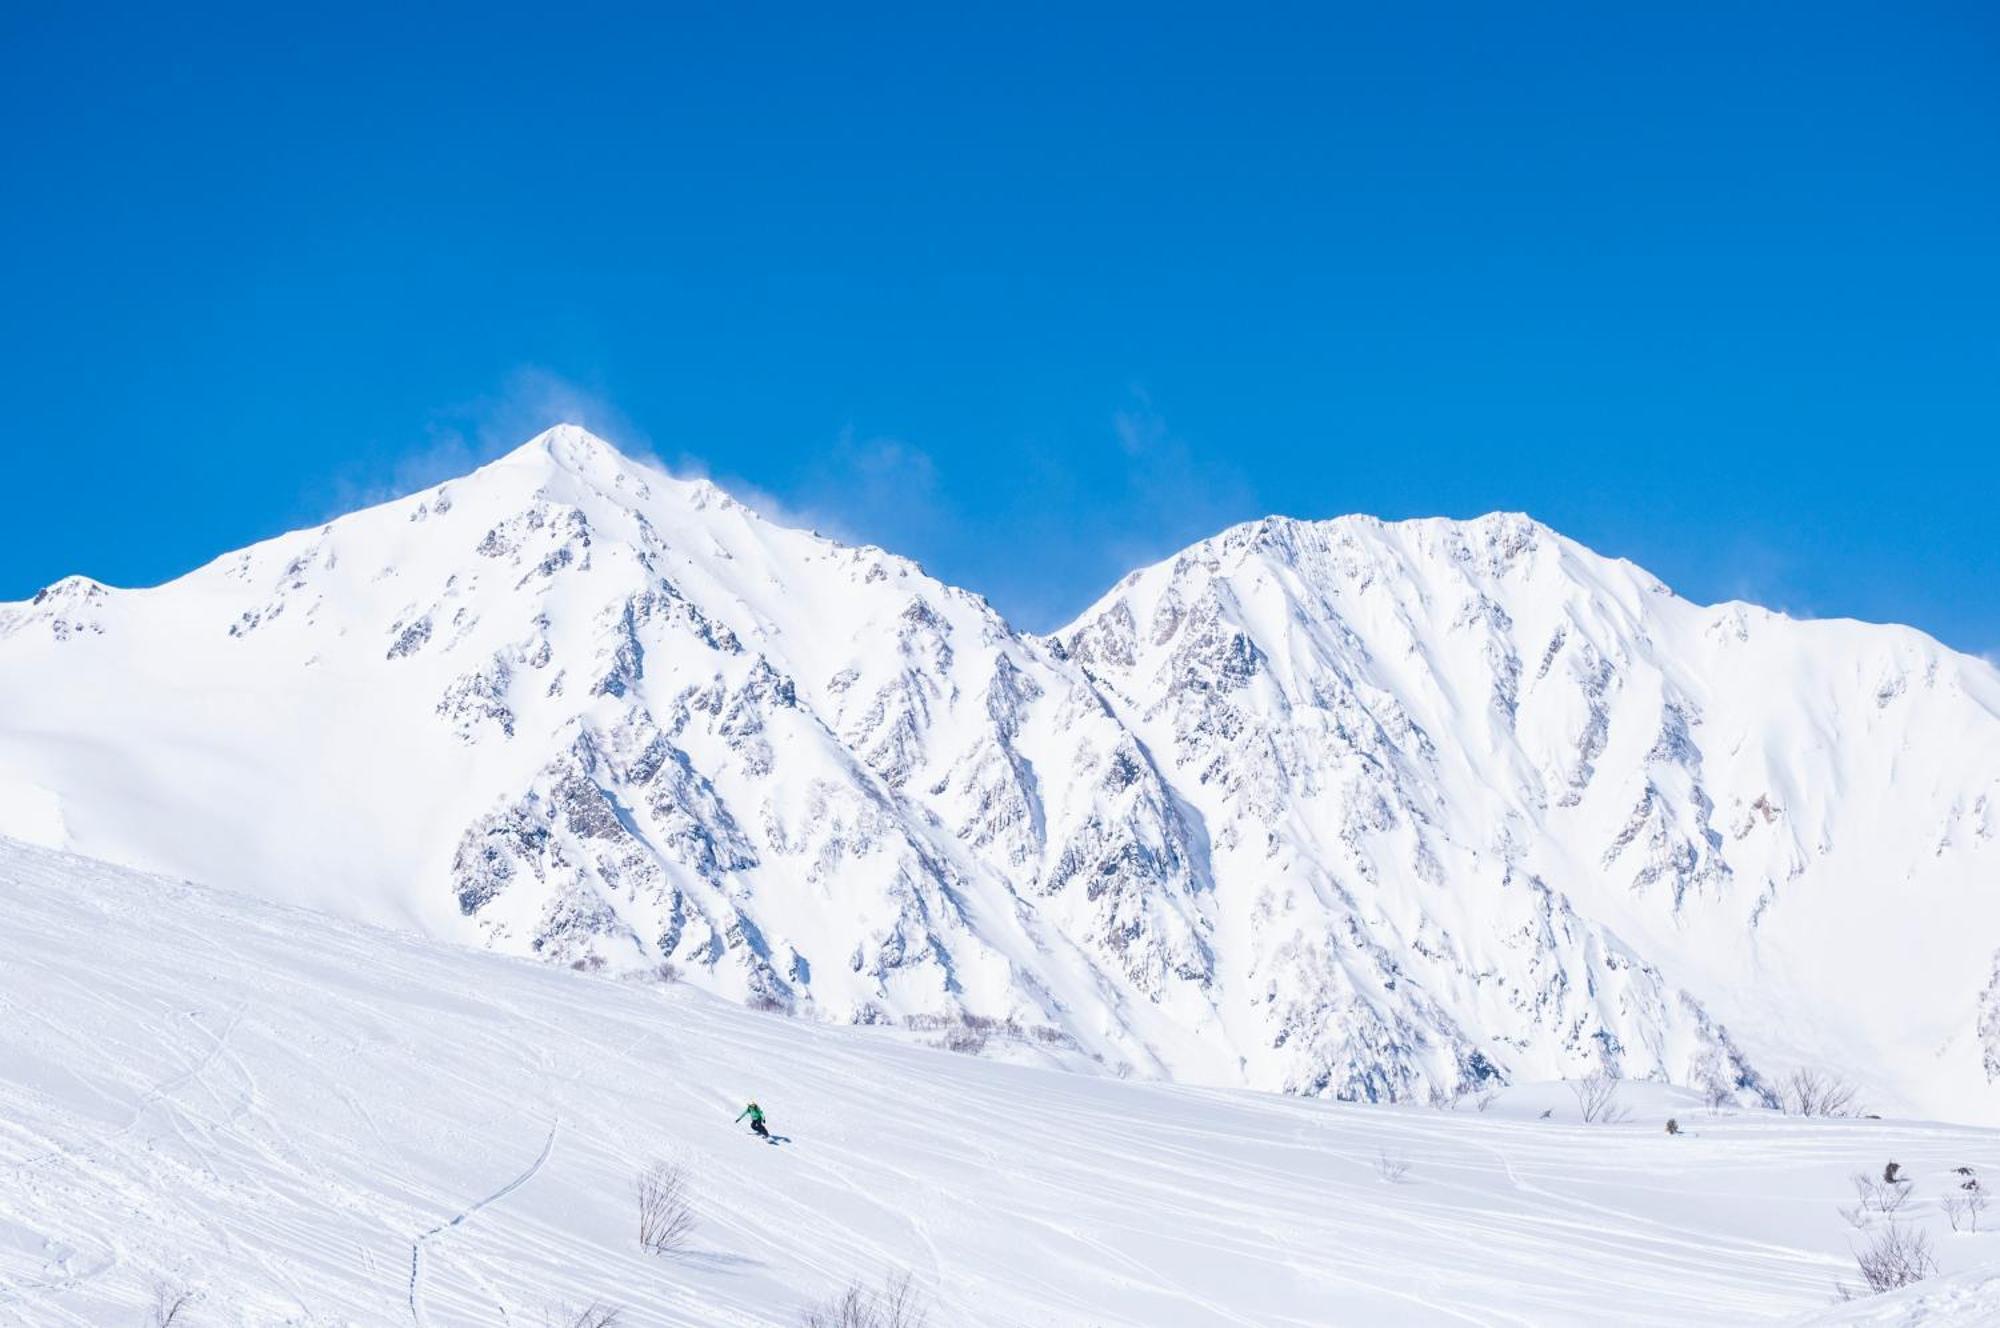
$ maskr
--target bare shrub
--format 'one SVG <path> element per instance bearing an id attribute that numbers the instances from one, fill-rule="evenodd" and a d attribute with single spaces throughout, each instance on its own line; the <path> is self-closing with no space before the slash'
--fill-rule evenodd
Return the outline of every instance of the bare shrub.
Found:
<path id="1" fill-rule="evenodd" d="M 1385 1152 L 1378 1152 L 1376 1167 L 1379 1176 L 1386 1182 L 1394 1184 L 1401 1182 L 1408 1173 L 1410 1164 L 1407 1159 L 1399 1155 L 1393 1157 Z"/>
<path id="2" fill-rule="evenodd" d="M 1837 1075 L 1807 1068 L 1796 1069 L 1780 1086 L 1779 1097 L 1781 1107 L 1785 1114 L 1807 1117 L 1848 1117 L 1860 1114 L 1855 1102 L 1857 1090 Z"/>
<path id="3" fill-rule="evenodd" d="M 1474 1100 L 1475 1111 L 1484 1114 L 1498 1097 L 1497 1092 L 1488 1091 L 1479 1095 Z"/>
<path id="4" fill-rule="evenodd" d="M 928 1045 L 969 1054 L 978 1054 L 994 1039 L 1019 1043 L 1032 1043 L 1076 1049 L 1078 1044 L 1072 1035 L 1054 1026 L 1024 1024 L 1012 1016 L 1003 1020 L 971 1013 L 960 1014 L 918 1013 L 905 1016 L 902 1021 L 904 1027 L 917 1032 L 942 1032 L 944 1036 Z"/>
<path id="5" fill-rule="evenodd" d="M 987 1034 L 985 1030 L 967 1025 L 959 1025 L 948 1028 L 943 1037 L 933 1045 L 962 1054 L 977 1055 L 983 1052 L 987 1045 Z"/>
<path id="6" fill-rule="evenodd" d="M 639 1244 L 653 1254 L 668 1254 L 684 1249 L 696 1225 L 685 1166 L 678 1163 L 654 1162 L 640 1174 L 637 1184 Z"/>
<path id="7" fill-rule="evenodd" d="M 929 1315 L 914 1287 L 912 1275 L 904 1273 L 887 1277 L 880 1291 L 866 1289 L 858 1282 L 851 1284 L 840 1296 L 804 1310 L 801 1319 L 801 1328 L 925 1328 Z"/>
<path id="8" fill-rule="evenodd" d="M 1856 1191 L 1860 1206 L 1864 1210 L 1871 1210 L 1884 1216 L 1894 1216 L 1906 1203 L 1913 1187 L 1907 1179 L 1892 1181 L 1881 1180 L 1866 1173 L 1854 1173 L 1851 1179 Z"/>
<path id="9" fill-rule="evenodd" d="M 790 1007 L 784 999 L 772 993 L 764 991 L 757 991 L 749 994 L 744 1003 L 747 1008 L 754 1011 L 769 1013 L 790 1014 Z"/>
<path id="10" fill-rule="evenodd" d="M 1979 1217 L 1987 1203 L 1985 1192 L 1975 1184 L 1949 1193 L 1940 1201 L 1953 1231 L 1978 1232 Z"/>
<path id="11" fill-rule="evenodd" d="M 191 1306 L 197 1298 L 196 1290 L 187 1286 L 163 1281 L 155 1283 L 150 1328 L 173 1328 L 187 1323 Z"/>
<path id="12" fill-rule="evenodd" d="M 580 1308 L 563 1305 L 555 1307 L 543 1315 L 546 1328 L 617 1328 L 622 1321 L 620 1308 L 593 1301 Z"/>
<path id="13" fill-rule="evenodd" d="M 1586 1123 L 1615 1123 L 1624 1119 L 1629 1113 L 1619 1103 L 1620 1081 L 1607 1072 L 1600 1070 L 1582 1079 L 1568 1081 L 1571 1092 L 1576 1099 L 1582 1120 Z"/>
<path id="14" fill-rule="evenodd" d="M 1869 1290 L 1874 1293 L 1881 1293 L 1914 1283 L 1936 1272 L 1937 1266 L 1932 1254 L 1928 1235 L 1919 1229 L 1896 1223 L 1887 1223 L 1865 1249 L 1855 1252 L 1857 1266 Z"/>

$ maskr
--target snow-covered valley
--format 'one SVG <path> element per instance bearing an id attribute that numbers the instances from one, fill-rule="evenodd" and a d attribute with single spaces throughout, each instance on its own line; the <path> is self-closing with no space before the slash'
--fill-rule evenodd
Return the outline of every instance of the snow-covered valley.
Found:
<path id="1" fill-rule="evenodd" d="M 1965 1167 L 2000 1176 L 2000 1132 L 1885 1120 L 1804 1121 L 1754 1109 L 1712 1115 L 1681 1091 L 1634 1083 L 1624 1123 L 1583 1125 L 1560 1085 L 1521 1086 L 1456 1110 L 1352 1104 L 1138 1082 L 1002 1064 L 918 1045 L 901 1030 L 831 1027 L 744 1009 L 684 985 L 617 979 L 472 951 L 0 841 L 0 1325 L 149 1324 L 158 1286 L 193 1291 L 183 1325 L 543 1325 L 562 1305 L 620 1307 L 625 1325 L 797 1325 L 804 1306 L 905 1271 L 937 1328 L 947 1325 L 1112 1325 L 1982 1323 L 2000 1315 L 2000 1275 L 1976 1271 L 2000 1255 L 2000 1233 L 1953 1233 L 1940 1207 Z M 1915 1179 L 1899 1222 L 1930 1236 L 1943 1275 L 1908 1291 L 1837 1306 L 1836 1283 L 1855 1284 L 1852 1176 L 1894 1159 Z M 635 1241 L 635 1177 L 654 1158 L 684 1164 L 697 1226 L 680 1253 L 644 1254 Z M 789 1144 L 759 1144 L 731 1119 L 754 1096 Z"/>
<path id="2" fill-rule="evenodd" d="M 1761 1102 L 1802 1065 L 1853 1079 L 1874 1109 L 1985 1123 L 2000 1112 L 2000 673 L 1906 628 L 1792 620 L 1745 604 L 1701 607 L 1521 516 L 1398 523 L 1272 519 L 1234 528 L 1125 579 L 1067 629 L 1039 638 L 902 558 L 773 524 L 706 482 L 678 480 L 565 426 L 463 479 L 246 549 L 154 590 L 117 590 L 74 577 L 0 613 L 0 833 L 356 919 L 612 974 L 673 966 L 690 985 L 826 1023 L 955 1029 L 963 1045 L 1092 1072 L 1352 1100 L 1444 1103 L 1510 1084 L 1610 1073 Z"/>

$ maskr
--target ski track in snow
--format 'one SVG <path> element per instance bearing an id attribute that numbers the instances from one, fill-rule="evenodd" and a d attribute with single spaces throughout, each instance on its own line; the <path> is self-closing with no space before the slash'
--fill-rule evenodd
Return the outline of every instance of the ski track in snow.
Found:
<path id="1" fill-rule="evenodd" d="M 411 1317 L 418 1328 L 425 1328 L 426 1323 L 421 1300 L 423 1256 L 426 1243 L 460 1225 L 477 1213 L 511 1194 L 536 1176 L 547 1163 L 554 1149 L 560 1126 L 559 1118 L 551 1121 L 541 1152 L 527 1169 L 503 1186 L 442 1223 L 421 1234 L 412 1241 L 409 1298 Z M 504 1319 L 507 1313 L 503 1304 L 500 1311 Z"/>
<path id="2" fill-rule="evenodd" d="M 1318 1328 L 1330 1324 L 1671 1324 L 2000 1322 L 2000 1235 L 1952 1235 L 1935 1205 L 1952 1165 L 2000 1173 L 2000 1132 L 1895 1121 L 1800 1122 L 1758 1113 L 1712 1117 L 1670 1090 L 1633 1086 L 1631 1124 L 1580 1127 L 1560 1086 L 1510 1089 L 1488 1114 L 1334 1104 L 1035 1071 L 913 1046 L 900 1032 L 830 1029 L 742 1010 L 683 987 L 640 986 L 447 947 L 0 842 L 0 910 L 12 938 L 0 970 L 0 1328 L 138 1323 L 156 1278 L 199 1288 L 198 1328 L 410 1323 L 415 1328 L 537 1324 L 554 1304 L 617 1303 L 631 1324 L 790 1328 L 805 1303 L 907 1268 L 943 1324 L 1044 1328 Z M 1852 1277 L 1849 1177 L 1892 1156 L 1921 1178 L 1910 1217 L 1930 1232 L 1949 1276 L 1899 1299 L 1835 1308 L 1834 1283 Z M 631 1238 L 631 1180 L 655 1156 L 687 1163 L 699 1225 L 685 1255 L 647 1257 Z M 770 1148 L 731 1120 L 754 1095 L 793 1144 Z M 1383 1153 L 1411 1163 L 1402 1184 L 1376 1174 Z M 1671 1111 L 1691 1133 L 1669 1140 L 1659 1124 Z"/>

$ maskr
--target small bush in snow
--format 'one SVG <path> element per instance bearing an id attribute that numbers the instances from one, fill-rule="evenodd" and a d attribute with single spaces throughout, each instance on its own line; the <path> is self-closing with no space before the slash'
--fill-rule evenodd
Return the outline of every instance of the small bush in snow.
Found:
<path id="1" fill-rule="evenodd" d="M 1855 1173 L 1851 1178 L 1856 1190 L 1861 1209 L 1891 1216 L 1902 1208 L 1910 1196 L 1912 1185 L 1906 1178 L 1892 1182 L 1878 1179 L 1866 1173 Z"/>
<path id="2" fill-rule="evenodd" d="M 1870 1292 L 1879 1293 L 1899 1288 L 1921 1280 L 1937 1271 L 1927 1234 L 1920 1230 L 1893 1222 L 1885 1225 L 1866 1247 L 1856 1252 L 1857 1266 Z"/>
<path id="3" fill-rule="evenodd" d="M 196 1298 L 196 1292 L 191 1288 L 182 1285 L 160 1282 L 155 1284 L 153 1309 L 149 1323 L 151 1328 L 176 1328 L 187 1323 L 190 1309 Z"/>
<path id="4" fill-rule="evenodd" d="M 1615 1123 L 1625 1118 L 1628 1113 L 1618 1102 L 1620 1081 L 1604 1071 L 1600 1070 L 1582 1079 L 1569 1081 L 1569 1086 L 1576 1099 L 1582 1120 L 1586 1123 Z"/>
<path id="5" fill-rule="evenodd" d="M 685 1247 L 696 1225 L 685 1168 L 677 1163 L 654 1162 L 640 1174 L 637 1184 L 639 1242 L 644 1250 L 657 1254 L 673 1253 Z"/>
<path id="6" fill-rule="evenodd" d="M 850 1285 L 840 1296 L 804 1310 L 801 1320 L 802 1328 L 924 1328 L 928 1321 L 928 1314 L 914 1288 L 912 1277 L 907 1273 L 887 1278 L 880 1292 L 866 1289 L 858 1282 Z"/>
<path id="7" fill-rule="evenodd" d="M 790 1014 L 790 1007 L 783 999 L 769 992 L 757 991 L 751 993 L 744 1001 L 746 1008 L 755 1011 L 769 1013 Z"/>
<path id="8" fill-rule="evenodd" d="M 1953 1231 L 1978 1232 L 1979 1217 L 1987 1203 L 1984 1191 L 1974 1181 L 1966 1188 L 1948 1193 L 1941 1202 Z"/>
<path id="9" fill-rule="evenodd" d="M 957 1053 L 976 1055 L 984 1051 L 987 1044 L 987 1033 L 979 1028 L 963 1025 L 950 1027 L 934 1045 Z"/>
<path id="10" fill-rule="evenodd" d="M 564 1305 L 544 1313 L 544 1323 L 550 1328 L 617 1328 L 621 1321 L 621 1309 L 594 1301 L 579 1309 Z"/>
<path id="11" fill-rule="evenodd" d="M 1837 1075 L 1800 1067 L 1780 1085 L 1779 1100 L 1785 1114 L 1809 1117 L 1847 1117 L 1860 1114 L 1855 1102 L 1857 1090 Z"/>
<path id="12" fill-rule="evenodd" d="M 1378 1152 L 1377 1167 L 1378 1175 L 1385 1181 L 1391 1183 L 1400 1183 L 1409 1171 L 1409 1163 L 1407 1159 L 1400 1156 L 1393 1157 L 1385 1152 Z"/>

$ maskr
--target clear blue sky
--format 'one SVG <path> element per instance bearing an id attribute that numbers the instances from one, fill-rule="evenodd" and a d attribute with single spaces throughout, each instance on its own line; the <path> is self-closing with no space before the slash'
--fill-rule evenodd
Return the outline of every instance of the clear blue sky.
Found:
<path id="1" fill-rule="evenodd" d="M 0 600 L 79 570 L 125 586 L 165 580 L 227 549 L 461 468 L 566 413 L 622 442 L 752 489 L 830 529 L 904 551 L 1034 627 L 1054 626 L 1126 570 L 1236 520 L 1262 515 L 1530 513 L 1703 599 L 1746 596 L 1798 613 L 1910 621 L 1969 651 L 2000 650 L 2000 17 L 1991 4 L 1632 6 L 970 7 L 491 7 L 113 6 L 0 4 Z"/>

